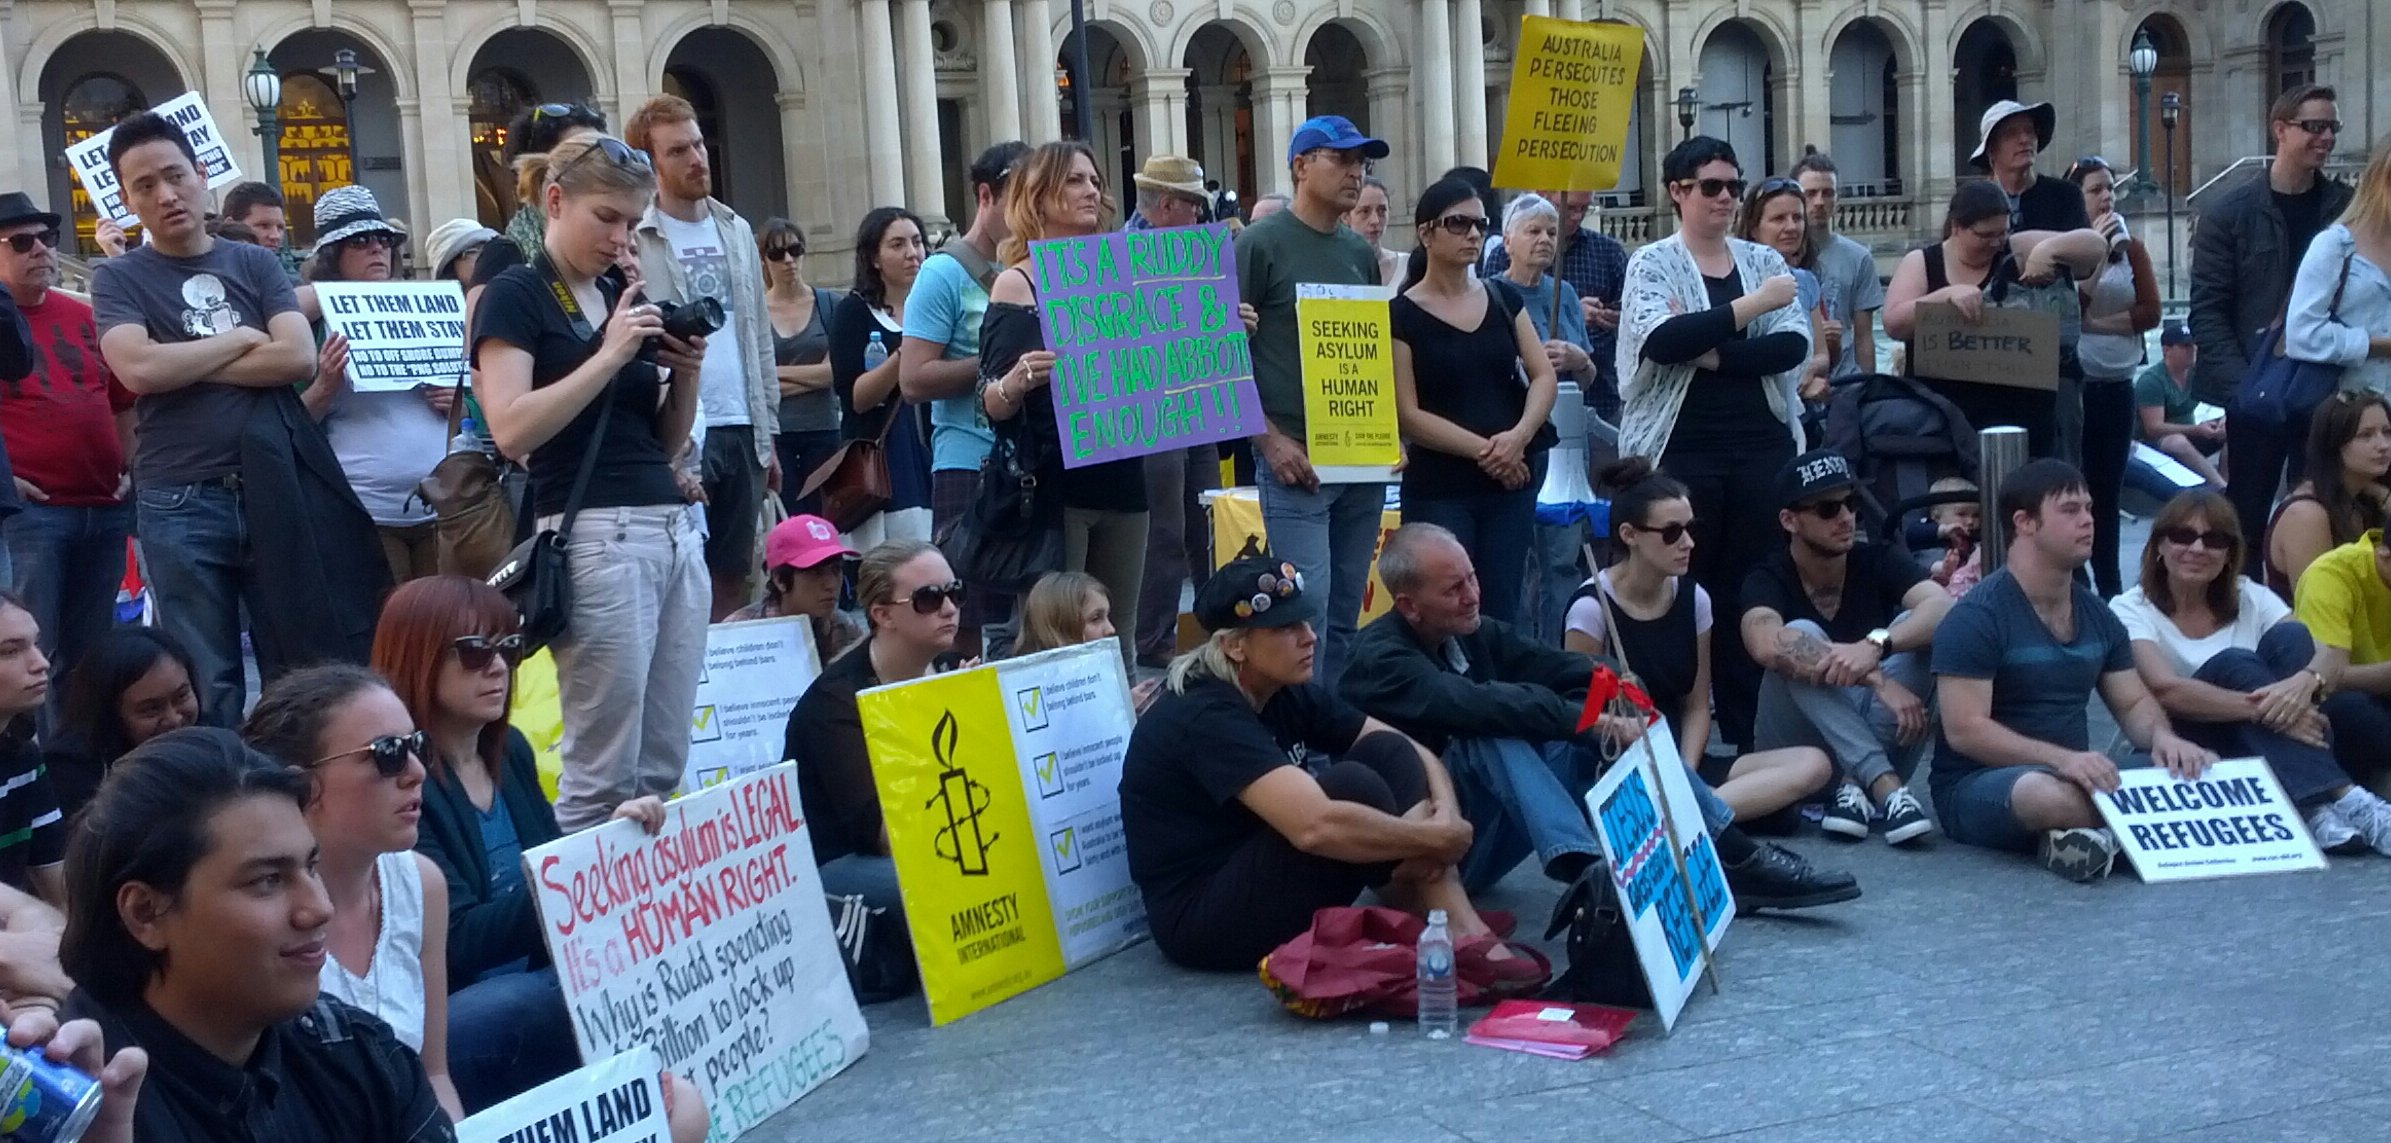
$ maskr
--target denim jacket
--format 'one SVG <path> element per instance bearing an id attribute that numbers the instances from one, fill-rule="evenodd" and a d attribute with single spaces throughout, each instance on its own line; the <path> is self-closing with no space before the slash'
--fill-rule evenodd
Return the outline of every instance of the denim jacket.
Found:
<path id="1" fill-rule="evenodd" d="M 2354 237 L 2346 226 L 2337 222 L 2322 230 L 2302 259 L 2292 287 L 2285 328 L 2285 355 L 2298 360 L 2344 366 L 2342 389 L 2368 389 L 2391 396 L 2391 359 L 2369 357 L 2371 338 L 2391 336 L 2391 276 L 2356 251 Z M 2345 260 L 2349 268 L 2346 288 L 2340 285 Z M 2338 309 L 2333 308 L 2336 289 L 2342 291 Z"/>
<path id="2" fill-rule="evenodd" d="M 751 227 L 724 203 L 709 197 L 704 205 L 720 229 L 732 270 L 733 294 L 726 309 L 739 337 L 747 378 L 747 402 L 759 465 L 769 465 L 774 457 L 780 399 L 773 332 L 765 302 L 761 257 Z M 661 207 L 651 202 L 634 232 L 649 299 L 679 303 L 686 298 L 688 283 L 672 241 L 663 233 Z"/>

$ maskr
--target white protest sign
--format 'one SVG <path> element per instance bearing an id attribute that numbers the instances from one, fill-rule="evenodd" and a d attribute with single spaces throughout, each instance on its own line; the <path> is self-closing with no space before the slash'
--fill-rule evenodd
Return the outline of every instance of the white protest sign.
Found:
<path id="1" fill-rule="evenodd" d="M 642 1046 L 579 1069 L 488 1108 L 456 1125 L 458 1143 L 555 1143 L 618 1139 L 625 1143 L 669 1143 L 669 1124 L 663 1100 L 660 1061 L 654 1049 Z"/>
<path id="2" fill-rule="evenodd" d="M 1637 745 L 1629 747 L 1588 793 L 1585 799 L 1628 921 L 1639 961 L 1665 1030 L 1671 1031 L 1702 970 L 1703 951 L 1716 949 L 1734 915 L 1735 904 L 1666 720 L 1652 723 Z M 1655 789 L 1666 799 L 1668 814 L 1655 799 Z"/>
<path id="3" fill-rule="evenodd" d="M 1029 803 L 1048 877 L 1049 899 L 1067 968 L 1074 969 L 1128 946 L 1148 933 L 1142 897 L 1130 878 L 1117 791 L 1127 743 L 1137 721 L 1117 643 L 1106 639 L 998 663 L 998 678 L 1009 703 L 1024 788 L 1035 795 Z"/>
<path id="4" fill-rule="evenodd" d="M 634 1046 L 653 1046 L 668 1068 L 698 1083 L 714 1117 L 709 1143 L 729 1143 L 857 1059 L 869 1045 L 869 1033 L 847 983 L 803 817 L 794 764 L 781 764 L 667 803 L 667 824 L 652 838 L 634 823 L 617 819 L 525 853 L 542 921 L 584 1059 L 606 1057 Z"/>
<path id="5" fill-rule="evenodd" d="M 2194 780 L 2181 780 L 2159 767 L 2139 767 L 2120 771 L 2121 788 L 2093 799 L 2145 883 L 2324 868 L 2327 862 L 2307 830 L 2302 817 L 2261 758 L 2222 759 Z"/>
<path id="6" fill-rule="evenodd" d="M 151 109 L 182 128 L 195 153 L 198 168 L 211 190 L 240 180 L 241 174 L 211 113 L 198 93 L 192 91 Z M 113 126 L 65 148 L 65 157 L 100 215 L 128 227 L 138 222 L 125 202 L 107 153 Z"/>
<path id="7" fill-rule="evenodd" d="M 466 370 L 463 286 L 457 282 L 392 282 L 318 282 L 316 289 L 327 326 L 348 339 L 347 377 L 352 388 L 361 392 L 410 390 L 419 386 L 455 386 Z"/>
<path id="8" fill-rule="evenodd" d="M 701 790 L 783 761 L 787 719 L 801 696 L 821 671 L 809 621 L 801 615 L 711 626 L 692 718 L 691 745 L 682 784 L 683 791 Z"/>

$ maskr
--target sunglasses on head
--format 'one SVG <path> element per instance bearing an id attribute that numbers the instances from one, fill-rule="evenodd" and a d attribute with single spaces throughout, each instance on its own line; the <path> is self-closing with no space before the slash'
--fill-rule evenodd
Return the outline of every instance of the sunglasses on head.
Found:
<path id="1" fill-rule="evenodd" d="M 1658 536 L 1665 545 L 1673 546 L 1683 539 L 1692 528 L 1698 525 L 1698 521 L 1690 520 L 1683 522 L 1674 522 L 1659 526 L 1631 525 L 1639 530 L 1649 532 Z"/>
<path id="2" fill-rule="evenodd" d="M 2113 172 L 2114 168 L 2104 157 L 2094 154 L 2077 159 L 2070 167 L 2066 176 L 2069 180 L 2073 181 L 2085 176 L 2094 170 Z"/>
<path id="3" fill-rule="evenodd" d="M 915 589 L 909 597 L 912 608 L 919 614 L 936 614 L 948 600 L 960 607 L 966 598 L 966 587 L 961 581 L 955 581 L 942 585 L 929 585 Z"/>
<path id="4" fill-rule="evenodd" d="M 524 649 L 524 638 L 519 634 L 500 637 L 469 635 L 452 640 L 451 646 L 462 666 L 469 671 L 480 671 L 486 669 L 494 659 L 502 659 L 511 668 L 519 662 Z"/>
<path id="5" fill-rule="evenodd" d="M 2216 529 L 2200 530 L 2180 526 L 2167 529 L 2160 533 L 2163 539 L 2176 545 L 2188 547 L 2196 543 L 2213 551 L 2228 551 L 2238 542 L 2231 534 Z"/>
<path id="6" fill-rule="evenodd" d="M 1492 225 L 1491 220 L 1483 216 L 1449 215 L 1436 220 L 1435 225 L 1450 235 L 1458 237 L 1467 237 L 1473 234 L 1482 235 L 1489 233 Z"/>
<path id="7" fill-rule="evenodd" d="M 580 110 L 575 105 L 566 103 L 546 103 L 535 107 L 532 116 L 532 122 L 538 122 L 544 119 L 568 117 Z"/>
<path id="8" fill-rule="evenodd" d="M 1740 199 L 1748 187 L 1745 179 L 1700 178 L 1680 180 L 1676 185 L 1681 188 L 1693 188 L 1704 198 L 1717 198 L 1723 196 Z"/>
<path id="9" fill-rule="evenodd" d="M 61 233 L 58 228 L 53 227 L 40 231 L 23 233 L 7 236 L 6 243 L 11 250 L 20 255 L 30 253 L 36 244 L 54 249 L 60 245 Z"/>
<path id="10" fill-rule="evenodd" d="M 1856 499 L 1848 496 L 1818 500 L 1796 510 L 1800 512 L 1806 512 L 1823 521 L 1831 521 L 1839 518 L 1847 513 L 1856 512 Z"/>
<path id="11" fill-rule="evenodd" d="M 2337 119 L 2299 119 L 2290 121 L 2306 133 L 2311 135 L 2332 134 L 2339 134 L 2343 127 L 2342 121 Z"/>
<path id="12" fill-rule="evenodd" d="M 1802 188 L 1796 179 L 1781 176 L 1769 178 L 1760 182 L 1753 191 L 1755 199 L 1764 199 L 1780 193 L 1802 194 Z"/>
<path id="13" fill-rule="evenodd" d="M 592 155 L 602 153 L 616 167 L 629 170 L 652 170 L 651 160 L 646 152 L 631 147 L 620 139 L 602 135 L 595 138 L 591 145 L 554 174 L 551 181 L 561 181 L 564 174 L 585 161 Z"/>
<path id="14" fill-rule="evenodd" d="M 421 759 L 428 756 L 429 741 L 427 732 L 419 730 L 405 735 L 388 735 L 376 738 L 364 746 L 326 756 L 308 764 L 305 768 L 311 770 L 331 761 L 359 754 L 367 754 L 380 777 L 395 778 L 404 773 L 410 758 Z"/>

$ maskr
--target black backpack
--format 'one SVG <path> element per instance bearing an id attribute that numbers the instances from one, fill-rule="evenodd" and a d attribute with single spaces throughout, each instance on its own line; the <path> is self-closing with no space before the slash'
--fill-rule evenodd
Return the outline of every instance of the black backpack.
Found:
<path id="1" fill-rule="evenodd" d="M 910 995 L 920 989 L 919 975 L 905 920 L 900 912 L 868 906 L 863 897 L 826 894 L 834 935 L 853 992 L 859 1005 L 869 1005 Z"/>
<path id="2" fill-rule="evenodd" d="M 1545 999 L 1571 1003 L 1588 1003 L 1650 1009 L 1654 1003 L 1629 931 L 1628 920 L 1606 862 L 1591 862 L 1558 901 L 1544 938 L 1549 942 L 1567 932 L 1563 950 L 1567 965 L 1542 994 Z"/>

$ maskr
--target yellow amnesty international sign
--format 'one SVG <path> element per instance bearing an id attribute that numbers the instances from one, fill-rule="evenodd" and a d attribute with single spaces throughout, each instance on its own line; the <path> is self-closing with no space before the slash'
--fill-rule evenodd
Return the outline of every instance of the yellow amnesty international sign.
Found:
<path id="1" fill-rule="evenodd" d="M 1623 23 L 1570 21 L 1533 15 L 1525 16 L 1514 64 L 1500 151 L 1493 170 L 1494 184 L 1507 188 L 1605 192 L 1617 184 L 1641 61 L 1644 37 L 1640 29 Z"/>
<path id="2" fill-rule="evenodd" d="M 1297 313 L 1305 395 L 1308 457 L 1322 482 L 1386 481 L 1402 455 L 1396 404 L 1388 289 L 1373 287 L 1298 284 Z"/>

